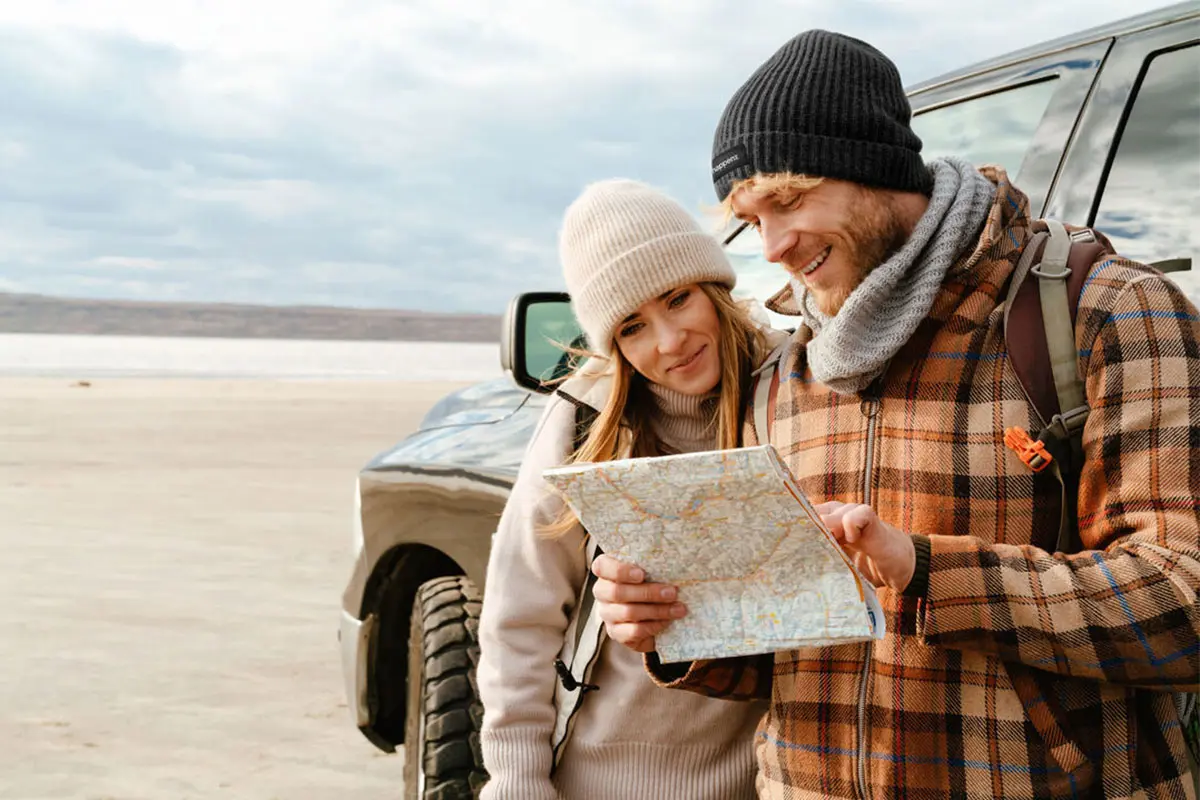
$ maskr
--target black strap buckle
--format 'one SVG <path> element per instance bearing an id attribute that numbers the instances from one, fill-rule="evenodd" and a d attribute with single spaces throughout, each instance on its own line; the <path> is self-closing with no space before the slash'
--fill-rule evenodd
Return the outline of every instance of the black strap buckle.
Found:
<path id="1" fill-rule="evenodd" d="M 1039 439 L 1045 441 L 1049 435 L 1059 441 L 1069 441 L 1082 430 L 1090 414 L 1090 407 L 1084 405 L 1054 416 L 1039 435 Z"/>
<path id="2" fill-rule="evenodd" d="M 567 666 L 560 658 L 556 658 L 554 664 L 556 672 L 565 689 L 569 692 L 580 690 L 584 693 L 600 689 L 597 685 L 577 681 Z"/>

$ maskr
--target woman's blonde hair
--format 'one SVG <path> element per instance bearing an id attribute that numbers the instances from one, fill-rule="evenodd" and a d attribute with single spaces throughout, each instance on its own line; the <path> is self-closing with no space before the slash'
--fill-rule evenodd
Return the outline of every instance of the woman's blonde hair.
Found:
<path id="1" fill-rule="evenodd" d="M 718 352 L 720 375 L 716 415 L 716 449 L 729 449 L 741 446 L 743 423 L 753 371 L 766 356 L 767 342 L 764 330 L 751 319 L 748 309 L 734 298 L 725 286 L 713 283 L 702 283 L 698 286 L 712 302 L 718 318 Z M 612 387 L 606 402 L 591 425 L 582 443 L 568 459 L 566 463 L 594 463 L 629 457 L 646 457 L 667 454 L 667 450 L 655 434 L 651 425 L 651 403 L 646 379 L 636 372 L 614 343 L 604 374 L 612 376 Z M 542 531 L 549 536 L 560 536 L 577 524 L 576 516 L 565 505 L 562 514 Z M 575 350 L 576 355 L 591 355 Z"/>

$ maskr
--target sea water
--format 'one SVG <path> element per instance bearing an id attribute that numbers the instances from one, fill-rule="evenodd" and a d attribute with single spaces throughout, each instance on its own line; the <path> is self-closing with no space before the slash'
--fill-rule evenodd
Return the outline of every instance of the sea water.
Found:
<path id="1" fill-rule="evenodd" d="M 502 376 L 497 343 L 473 343 L 244 339 L 34 334 L 0 334 L 0 375 L 72 377 L 159 377 L 318 380 L 428 380 L 469 381 L 484 380 Z"/>

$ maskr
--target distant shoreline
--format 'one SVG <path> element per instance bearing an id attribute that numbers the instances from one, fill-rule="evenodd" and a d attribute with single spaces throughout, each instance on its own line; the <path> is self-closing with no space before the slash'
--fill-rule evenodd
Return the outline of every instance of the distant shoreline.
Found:
<path id="1" fill-rule="evenodd" d="M 500 315 L 444 313 L 379 309 L 360 309 L 317 306 L 271 306 L 225 303 L 165 302 L 69 298 L 0 292 L 0 333 L 145 336 L 154 337 L 362 341 L 464 342 L 489 343 L 499 341 L 501 321 Z"/>

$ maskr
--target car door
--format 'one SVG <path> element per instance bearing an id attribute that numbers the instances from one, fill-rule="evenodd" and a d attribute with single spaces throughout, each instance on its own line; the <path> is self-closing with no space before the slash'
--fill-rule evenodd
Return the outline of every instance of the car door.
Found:
<path id="1" fill-rule="evenodd" d="M 1078 136 L 1071 145 L 1047 204 L 1046 216 L 1094 226 L 1106 234 L 1121 254 L 1166 270 L 1194 302 L 1200 302 L 1200 275 L 1193 268 L 1200 246 L 1197 220 L 1200 215 L 1200 13 L 1193 11 L 1187 18 L 1120 37 L 1114 44 L 1081 119 Z"/>
<path id="2" fill-rule="evenodd" d="M 1052 47 L 1046 52 L 1024 56 L 1018 54 L 994 64 L 915 87 L 909 94 L 914 113 L 912 127 L 924 143 L 922 154 L 926 161 L 943 156 L 959 156 L 977 165 L 994 164 L 1004 167 L 1013 183 L 1029 196 L 1033 215 L 1040 215 L 1067 146 L 1098 73 L 1114 40 L 1109 36 L 1066 47 Z"/>

